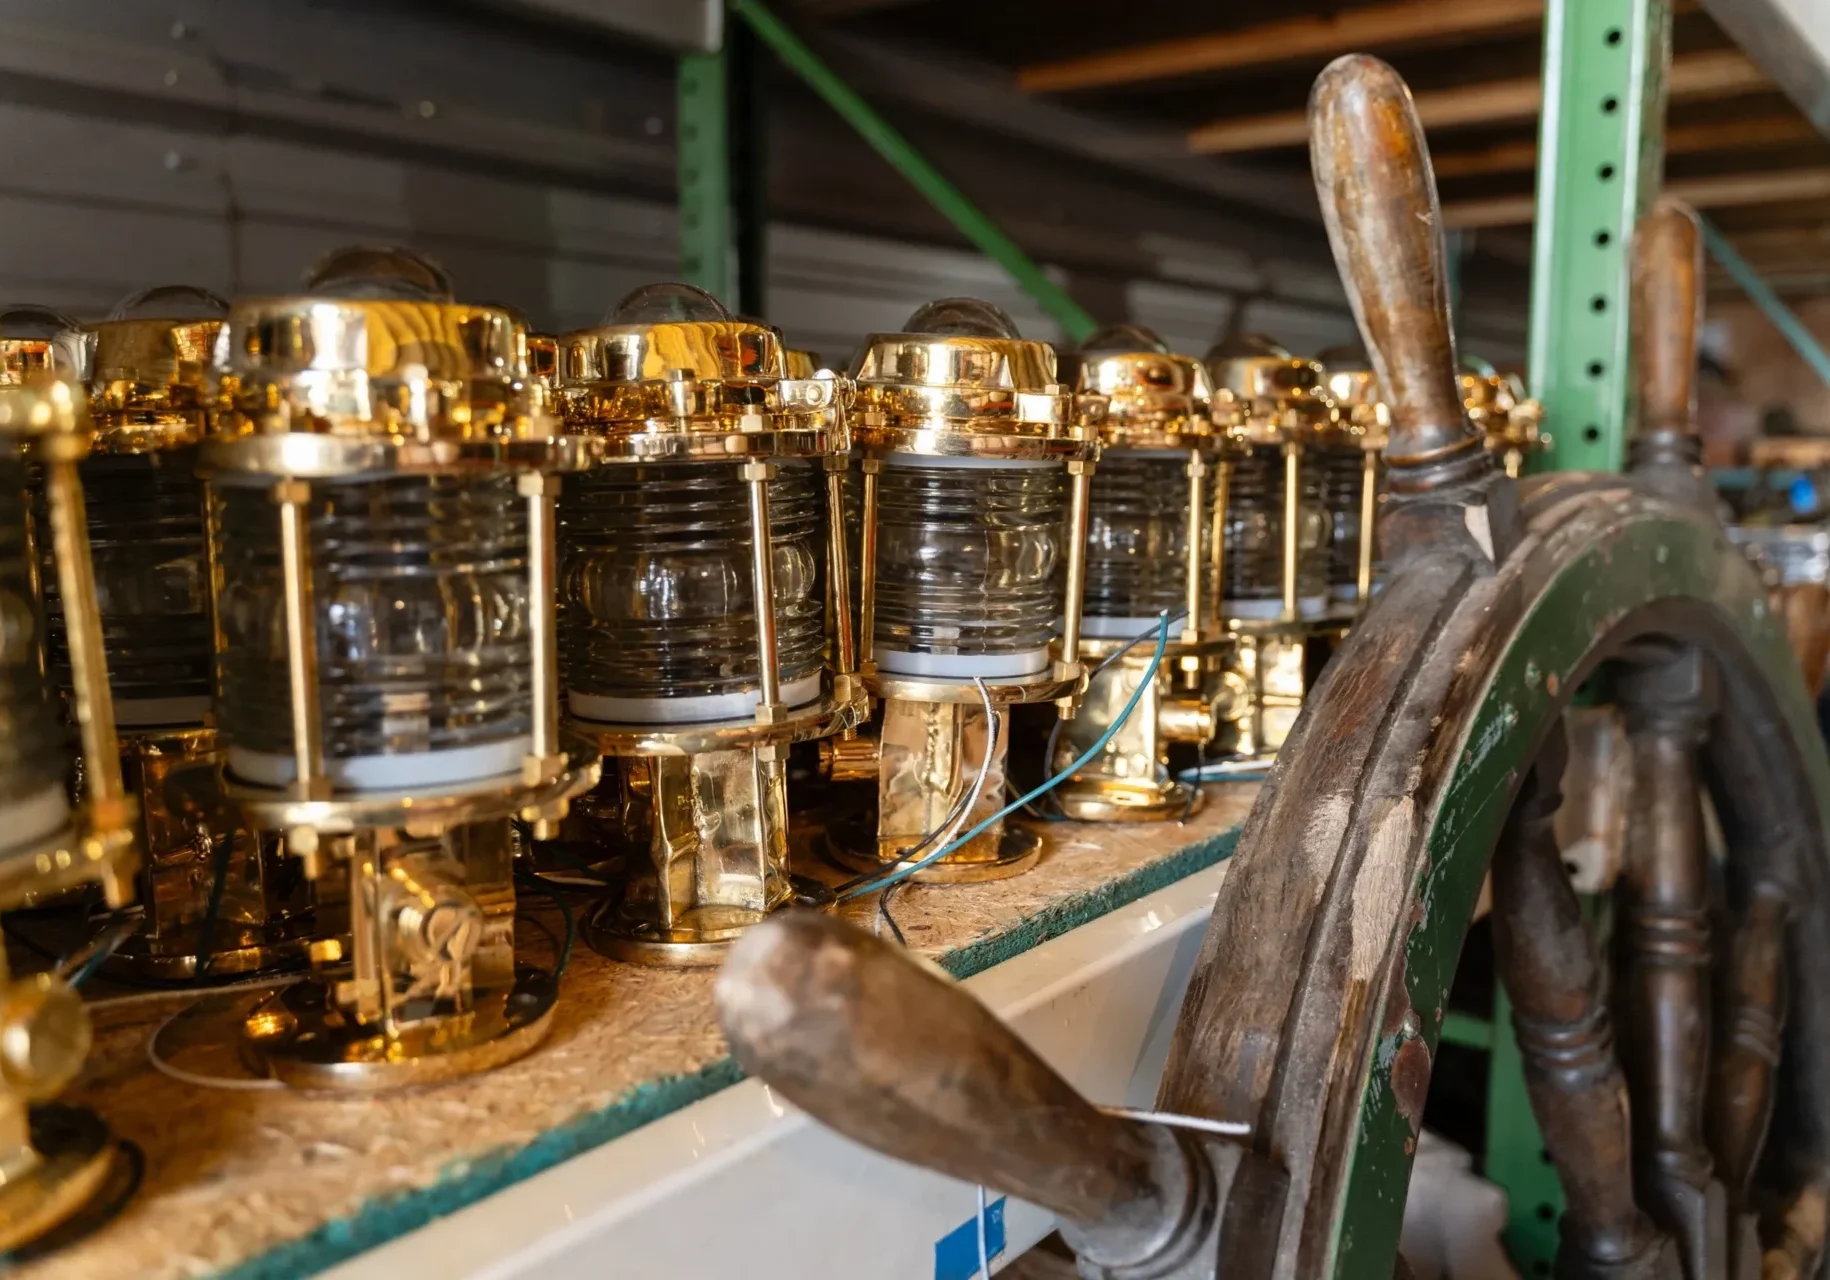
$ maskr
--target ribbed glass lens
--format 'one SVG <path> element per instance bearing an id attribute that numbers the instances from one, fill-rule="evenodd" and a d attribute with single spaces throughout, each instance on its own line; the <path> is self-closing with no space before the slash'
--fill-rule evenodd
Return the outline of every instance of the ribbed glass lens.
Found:
<path id="1" fill-rule="evenodd" d="M 1188 527 L 1188 457 L 1183 454 L 1109 452 L 1101 460 L 1091 483 L 1084 628 L 1091 636 L 1105 633 L 1098 620 L 1148 621 L 1165 608 L 1174 614 L 1186 606 Z M 1206 538 L 1205 521 L 1196 538 Z M 1211 601 L 1211 583 L 1204 592 Z"/>
<path id="2" fill-rule="evenodd" d="M 353 787 L 423 785 L 491 776 L 517 768 L 530 726 L 526 509 L 511 474 L 480 477 L 439 475 L 314 484 L 309 512 L 323 751 L 332 779 Z M 225 585 L 219 607 L 226 646 L 220 657 L 219 710 L 232 743 L 230 767 L 251 781 L 274 783 L 290 778 L 292 738 L 278 508 L 265 488 L 220 485 L 219 556 Z"/>
<path id="3" fill-rule="evenodd" d="M 879 483 L 874 655 L 881 669 L 906 673 L 956 676 L 1030 674 L 1047 666 L 1047 646 L 1058 630 L 1063 595 L 1057 582 L 1067 481 L 1061 466 L 960 466 L 892 457 L 886 461 Z"/>
<path id="4" fill-rule="evenodd" d="M 195 476 L 196 448 L 168 452 L 92 456 L 81 464 L 97 596 L 117 722 L 126 727 L 200 722 L 209 708 L 211 647 L 205 538 L 200 487 Z M 52 676 L 61 689 L 71 688 L 66 631 L 49 547 L 41 548 Z M 49 527 L 42 490 L 35 496 L 40 528 Z"/>
<path id="5" fill-rule="evenodd" d="M 1279 448 L 1260 446 L 1237 459 L 1231 478 L 1226 516 L 1225 597 L 1229 613 L 1242 618 L 1276 618 L 1282 604 L 1284 569 L 1285 460 Z M 1300 473 L 1299 520 L 1297 535 L 1297 596 L 1300 611 L 1319 613 L 1327 603 L 1329 524 L 1321 499 L 1320 469 L 1306 456 Z"/>
<path id="6" fill-rule="evenodd" d="M 38 617 L 32 582 L 31 539 L 28 535 L 25 466 L 17 453 L 0 449 L 0 851 L 28 847 L 55 831 L 68 813 L 64 784 L 67 739 L 40 668 Z"/>
<path id="7" fill-rule="evenodd" d="M 561 588 L 560 613 L 564 678 L 571 710 L 594 719 L 711 719 L 746 714 L 754 707 L 759 679 L 749 487 L 732 465 L 673 463 L 650 465 L 608 465 L 566 480 L 560 498 Z M 792 705 L 818 697 L 824 622 L 820 564 L 822 500 L 818 474 L 810 464 L 785 463 L 768 486 L 780 680 L 784 701 Z"/>
<path id="8" fill-rule="evenodd" d="M 1357 588 L 1360 550 L 1361 504 L 1364 482 L 1362 454 L 1342 449 L 1330 449 L 1314 457 L 1321 471 L 1322 499 L 1328 518 L 1330 542 L 1328 584 L 1332 595 L 1351 597 Z"/>

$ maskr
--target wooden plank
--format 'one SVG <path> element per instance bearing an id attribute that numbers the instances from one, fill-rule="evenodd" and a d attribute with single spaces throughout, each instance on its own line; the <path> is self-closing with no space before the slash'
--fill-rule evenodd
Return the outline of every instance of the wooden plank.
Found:
<path id="1" fill-rule="evenodd" d="M 1807 169 L 1735 174 L 1677 181 L 1666 184 L 1665 191 L 1703 209 L 1830 198 L 1830 167 Z M 1529 194 L 1458 202 L 1443 206 L 1444 225 L 1460 229 L 1525 225 L 1534 219 L 1534 200 Z"/>
<path id="2" fill-rule="evenodd" d="M 1413 99 L 1426 130 L 1530 120 L 1537 116 L 1542 101 L 1541 81 L 1535 76 L 1416 93 Z M 1672 100 L 1695 100 L 1727 98 L 1771 88 L 1766 76 L 1749 60 L 1736 50 L 1717 50 L 1673 59 L 1667 89 Z M 1230 153 L 1301 145 L 1307 141 L 1307 115 L 1303 109 L 1252 117 L 1223 119 L 1193 129 L 1188 136 L 1189 150 L 1199 153 Z"/>
<path id="3" fill-rule="evenodd" d="M 1764 147 L 1810 141 L 1820 136 L 1810 122 L 1797 114 L 1698 124 L 1667 129 L 1665 150 L 1668 155 Z M 1503 143 L 1482 150 L 1441 154 L 1432 159 L 1438 179 L 1532 170 L 1537 162 L 1537 146 L 1532 140 Z"/>
<path id="4" fill-rule="evenodd" d="M 1397 0 L 1328 14 L 1310 15 L 1202 36 L 1185 37 L 1029 66 L 1018 71 L 1019 87 L 1032 92 L 1060 92 L 1126 84 L 1264 64 L 1326 58 L 1352 50 L 1379 50 L 1532 30 L 1543 20 L 1544 0 L 1460 0 L 1450 5 L 1437 0 Z"/>

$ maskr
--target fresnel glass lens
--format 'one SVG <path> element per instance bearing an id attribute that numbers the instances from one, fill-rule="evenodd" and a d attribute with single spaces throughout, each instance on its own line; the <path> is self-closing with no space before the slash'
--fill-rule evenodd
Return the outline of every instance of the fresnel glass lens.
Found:
<path id="1" fill-rule="evenodd" d="M 278 832 L 317 888 L 313 981 L 280 991 L 246 1020 L 250 1045 L 278 1079 L 318 1087 L 381 1087 L 487 1067 L 532 1048 L 550 1023 L 554 984 L 515 967 L 510 822 L 518 817 L 543 835 L 598 776 L 594 751 L 559 737 L 555 637 L 555 491 L 565 454 L 508 312 L 453 302 L 443 272 L 408 253 L 367 249 L 332 255 L 308 280 L 306 294 L 235 304 L 215 353 L 224 412 L 202 458 L 210 482 L 216 575 L 216 704 L 231 795 L 256 830 Z"/>
<path id="2" fill-rule="evenodd" d="M 629 866 L 626 886 L 590 922 L 592 944 L 620 959 L 664 963 L 712 963 L 741 931 L 790 899 L 785 755 L 790 745 L 849 730 L 863 712 L 863 695 L 854 675 L 845 593 L 835 595 L 837 651 L 827 654 L 827 576 L 843 583 L 844 560 L 833 555 L 846 448 L 833 376 L 788 377 L 780 335 L 765 325 L 733 318 L 714 297 L 685 285 L 653 285 L 624 298 L 605 325 L 561 338 L 559 391 L 569 440 L 593 465 L 568 481 L 560 507 L 560 621 L 565 705 L 574 728 L 595 738 L 610 763 L 593 808 Z"/>
<path id="3" fill-rule="evenodd" d="M 142 872 L 143 925 L 115 951 L 111 964 L 154 978 L 229 977 L 304 958 L 308 885 L 279 848 L 278 836 L 248 830 L 214 784 L 220 749 L 211 719 L 212 623 L 206 509 L 196 461 L 210 418 L 206 376 L 227 303 L 205 290 L 170 285 L 134 295 L 85 332 L 96 445 L 82 465 L 97 592 L 127 784 L 139 802 L 146 859 Z M 53 678 L 67 689 L 70 677 L 61 596 L 47 588 L 49 648 Z"/>
<path id="4" fill-rule="evenodd" d="M 1001 808 L 1011 704 L 1077 701 L 1083 675 L 1077 660 L 1094 435 L 1076 416 L 1072 390 L 1057 381 L 1055 353 L 1045 344 L 1023 340 L 1008 317 L 986 302 L 952 298 L 920 309 L 901 333 L 870 336 L 858 360 L 852 432 L 861 452 L 861 644 L 867 683 L 882 700 L 875 832 L 834 830 L 836 853 L 869 870 L 929 855 Z M 1014 874 L 1032 865 L 1040 851 L 1036 837 L 998 824 L 919 873 L 933 880 L 972 880 Z"/>
<path id="5" fill-rule="evenodd" d="M 1116 658 L 1134 639 L 1155 636 L 1162 612 L 1172 617 L 1166 654 L 1132 715 L 1112 735 L 1101 754 L 1056 790 L 1060 806 L 1072 818 L 1091 821 L 1177 819 L 1192 811 L 1200 796 L 1169 777 L 1170 744 L 1186 743 L 1204 752 L 1233 699 L 1225 660 L 1229 649 L 1217 591 L 1222 549 L 1215 537 L 1215 507 L 1224 504 L 1231 459 L 1223 454 L 1212 416 L 1212 396 L 1206 368 L 1194 358 L 1174 354 L 1150 331 L 1122 325 L 1093 335 L 1076 358 L 1078 396 L 1104 407 L 1101 458 L 1091 488 L 1086 587 L 1080 656 L 1090 671 L 1113 660 L 1092 678 L 1080 713 L 1059 732 L 1051 768 L 1066 768 L 1107 731 L 1148 672 L 1153 646 L 1146 638 Z"/>
<path id="6" fill-rule="evenodd" d="M 0 319 L 0 437 L 0 911 L 97 882 L 110 907 L 124 907 L 133 896 L 138 858 L 135 806 L 123 786 L 89 544 L 81 468 L 92 442 L 86 399 L 71 375 L 74 350 L 51 337 L 20 337 L 18 309 Z M 13 980 L 0 952 L 0 1034 L 7 1066 L 0 1074 L 0 1252 L 10 1255 L 119 1191 L 115 1177 L 129 1168 L 103 1122 L 86 1111 L 51 1103 L 83 1065 L 91 1039 L 87 1014 L 78 992 L 56 971 Z M 72 803 L 68 724 L 48 676 L 44 591 L 48 587 L 68 601 L 61 628 L 68 710 L 80 742 L 81 797 Z M 35 520 L 27 491 L 33 470 L 45 500 Z"/>
<path id="7" fill-rule="evenodd" d="M 1328 388 L 1341 413 L 1341 441 L 1355 447 L 1330 450 L 1326 498 L 1332 534 L 1329 580 L 1333 602 L 1365 608 L 1376 588 L 1380 568 L 1376 543 L 1376 519 L 1382 481 L 1382 455 L 1391 417 L 1380 390 L 1378 376 L 1363 348 L 1351 346 L 1324 351 L 1319 358 L 1326 371 Z"/>
<path id="8" fill-rule="evenodd" d="M 1274 753 L 1292 728 L 1310 680 L 1333 641 L 1343 633 L 1352 610 L 1330 608 L 1332 523 L 1324 498 L 1330 459 L 1353 448 L 1356 468 L 1361 456 L 1344 438 L 1339 412 L 1326 387 L 1320 364 L 1294 358 L 1272 341 L 1251 335 L 1220 346 L 1207 356 L 1232 463 L 1224 511 L 1222 606 L 1236 637 L 1236 670 L 1247 694 L 1234 728 L 1229 756 L 1254 760 Z"/>

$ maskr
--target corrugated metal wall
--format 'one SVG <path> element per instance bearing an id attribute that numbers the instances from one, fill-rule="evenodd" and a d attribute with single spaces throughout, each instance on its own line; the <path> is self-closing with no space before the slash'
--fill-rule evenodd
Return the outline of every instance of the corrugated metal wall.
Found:
<path id="1" fill-rule="evenodd" d="M 47 303 L 86 317 L 103 314 L 120 296 L 151 284 L 185 281 L 230 294 L 286 290 L 315 256 L 351 239 L 409 242 L 442 260 L 469 298 L 514 304 L 540 325 L 561 329 L 592 323 L 629 287 L 675 274 L 671 64 L 662 56 L 492 10 L 389 0 L 0 0 L 0 299 Z M 787 103 L 777 120 L 771 184 L 797 197 L 775 202 L 794 220 L 771 231 L 771 316 L 796 341 L 839 363 L 863 332 L 894 327 L 918 304 L 937 295 L 975 293 L 1006 305 L 1033 336 L 1054 337 L 1051 327 L 977 254 L 880 232 L 933 221 L 918 199 L 810 102 Z M 1102 312 L 1124 308 L 1183 349 L 1202 350 L 1245 304 L 1236 327 L 1271 332 L 1299 351 L 1349 339 L 1352 326 L 1325 260 L 1279 262 L 1185 234 L 1201 216 L 1171 210 L 1159 194 L 1120 208 L 1094 185 L 1082 194 L 1096 209 L 1043 208 L 1036 215 L 1100 249 L 1097 216 L 1146 222 L 1105 269 Z M 1482 349 L 1502 361 L 1518 346 L 1503 316 Z M 974 162 L 969 139 L 956 160 L 970 174 Z M 1023 189 L 1002 193 L 1022 208 Z"/>

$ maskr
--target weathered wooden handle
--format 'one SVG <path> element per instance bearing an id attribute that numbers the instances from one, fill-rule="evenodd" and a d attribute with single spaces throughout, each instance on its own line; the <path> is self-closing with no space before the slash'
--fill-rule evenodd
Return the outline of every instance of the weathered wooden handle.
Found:
<path id="1" fill-rule="evenodd" d="M 1081 1224 L 1132 1223 L 1145 1238 L 1177 1218 L 1187 1194 L 1186 1156 L 1163 1128 L 1109 1115 L 1090 1104 L 984 1007 L 936 971 L 859 929 L 814 912 L 789 911 L 749 930 L 734 948 L 716 984 L 720 1021 L 739 1063 L 830 1128 L 890 1156 L 1019 1196 Z"/>
<path id="2" fill-rule="evenodd" d="M 1703 308 L 1703 244 L 1698 216 L 1687 204 L 1665 196 L 1637 223 L 1632 250 L 1633 324 L 1639 398 L 1639 428 L 1642 433 L 1662 429 L 1693 434 L 1696 399 L 1696 355 Z"/>
<path id="3" fill-rule="evenodd" d="M 1362 335 L 1382 382 L 1392 415 L 1386 458 L 1397 469 L 1433 462 L 1480 448 L 1482 441 L 1463 410 L 1449 307 L 1441 213 L 1422 128 L 1405 83 L 1389 65 L 1365 54 L 1338 58 L 1318 78 L 1308 104 L 1312 169 L 1335 258 Z"/>

